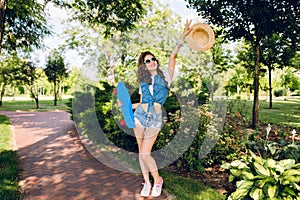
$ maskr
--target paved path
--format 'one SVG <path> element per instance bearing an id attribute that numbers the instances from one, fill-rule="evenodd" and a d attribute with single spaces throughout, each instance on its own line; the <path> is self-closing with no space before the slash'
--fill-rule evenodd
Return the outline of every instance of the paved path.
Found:
<path id="1" fill-rule="evenodd" d="M 13 128 L 16 148 L 22 170 L 20 184 L 24 193 L 24 200 L 122 200 L 127 200 L 144 199 L 139 194 L 141 188 L 142 178 L 140 175 L 124 172 L 117 171 L 102 164 L 88 153 L 80 141 L 73 123 L 69 118 L 69 114 L 63 111 L 51 112 L 16 112 L 0 111 L 0 114 L 8 116 L 10 118 Z M 153 199 L 172 199 L 165 194 L 161 196 Z"/>

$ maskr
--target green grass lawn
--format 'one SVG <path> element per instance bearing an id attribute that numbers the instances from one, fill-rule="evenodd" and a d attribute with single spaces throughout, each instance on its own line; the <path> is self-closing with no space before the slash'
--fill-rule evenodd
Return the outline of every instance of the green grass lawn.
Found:
<path id="1" fill-rule="evenodd" d="M 276 124 L 281 125 L 288 125 L 292 127 L 300 127 L 300 97 L 293 97 L 293 98 L 286 100 L 274 99 L 272 109 L 269 109 L 269 102 L 264 101 L 260 101 L 259 104 L 259 121 L 266 123 Z M 251 120 L 252 118 L 252 113 L 253 101 L 241 100 L 233 100 L 235 103 L 233 111 L 235 112 L 239 112 L 244 115 L 247 119 Z"/>
<path id="2" fill-rule="evenodd" d="M 0 199 L 3 200 L 16 200 L 21 199 L 21 194 L 20 189 L 18 185 L 18 178 L 20 171 L 18 164 L 17 156 L 15 151 L 13 151 L 12 132 L 10 127 L 10 123 L 9 119 L 5 116 L 0 115 L 0 171 Z"/>
<path id="3" fill-rule="evenodd" d="M 168 192 L 175 196 L 177 200 L 225 200 L 226 196 L 222 195 L 215 190 L 200 183 L 190 178 L 188 178 L 176 175 L 172 173 L 165 172 L 161 172 L 162 176 L 163 177 L 165 181 L 164 188 L 166 188 Z"/>
<path id="4" fill-rule="evenodd" d="M 0 115 L 0 146 L 0 150 L 12 150 L 13 148 L 12 135 L 11 130 L 10 123 L 9 119 L 5 116 Z"/>
<path id="5" fill-rule="evenodd" d="M 42 111 L 61 110 L 67 110 L 67 107 L 65 103 L 69 100 L 67 99 L 62 99 L 57 102 L 57 106 L 54 106 L 54 101 L 52 100 L 40 100 L 40 109 L 36 109 L 36 106 L 34 101 L 32 100 L 15 100 L 3 101 L 3 104 L 1 108 L 0 106 L 0 110 L 13 111 L 19 111 L 17 110 L 24 111 Z"/>
<path id="6" fill-rule="evenodd" d="M 263 122 L 273 123 L 276 124 L 280 124 L 289 125 L 293 127 L 300 127 L 300 97 L 298 98 L 290 99 L 286 101 L 282 101 L 277 100 L 273 101 L 273 108 L 269 110 L 269 103 L 267 102 L 260 102 L 260 115 L 259 120 Z"/>

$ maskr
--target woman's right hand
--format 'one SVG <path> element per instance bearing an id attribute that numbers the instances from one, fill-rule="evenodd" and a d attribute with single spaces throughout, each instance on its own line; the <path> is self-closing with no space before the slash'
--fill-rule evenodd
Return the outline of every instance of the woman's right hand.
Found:
<path id="1" fill-rule="evenodd" d="M 119 100 L 117 100 L 117 104 L 119 108 L 120 107 L 123 105 L 121 101 Z"/>

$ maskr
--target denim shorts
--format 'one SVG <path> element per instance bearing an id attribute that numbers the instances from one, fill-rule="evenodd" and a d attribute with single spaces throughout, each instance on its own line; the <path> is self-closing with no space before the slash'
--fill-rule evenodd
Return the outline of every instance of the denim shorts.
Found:
<path id="1" fill-rule="evenodd" d="M 158 114 L 157 114 L 155 109 L 152 107 L 149 113 L 145 112 L 141 105 L 138 105 L 138 106 L 134 113 L 134 117 L 135 121 L 138 121 L 142 126 L 146 128 L 151 128 L 149 127 L 155 128 L 160 130 L 162 126 L 162 112 Z"/>

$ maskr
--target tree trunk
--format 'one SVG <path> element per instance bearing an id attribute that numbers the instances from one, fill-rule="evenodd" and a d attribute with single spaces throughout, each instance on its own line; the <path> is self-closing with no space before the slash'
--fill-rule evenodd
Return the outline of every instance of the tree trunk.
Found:
<path id="1" fill-rule="evenodd" d="M 62 92 L 61 81 L 59 81 L 58 84 L 58 100 L 62 100 Z"/>
<path id="2" fill-rule="evenodd" d="M 35 99 L 36 107 L 38 109 L 40 109 L 39 102 L 39 101 L 38 97 L 33 98 Z"/>
<path id="3" fill-rule="evenodd" d="M 259 62 L 260 52 L 260 48 L 259 44 L 256 44 L 254 48 L 255 52 L 255 61 L 254 68 L 255 66 L 254 73 L 254 98 L 253 103 L 252 118 L 252 122 L 250 126 L 255 129 L 258 123 L 259 105 Z"/>
<path id="4" fill-rule="evenodd" d="M 272 76 L 271 77 L 272 70 L 271 66 L 268 67 L 269 75 L 269 109 L 272 109 L 272 78 L 271 80 Z"/>
<path id="5" fill-rule="evenodd" d="M 57 85 L 55 80 L 54 83 L 54 106 L 57 106 Z"/>
<path id="6" fill-rule="evenodd" d="M 2 48 L 2 43 L 4 34 L 5 24 L 5 19 L 7 4 L 7 0 L 0 0 L 0 53 Z"/>
<path id="7" fill-rule="evenodd" d="M 0 107 L 4 106 L 3 105 L 2 102 L 4 94 L 4 88 L 1 92 L 0 99 Z"/>
<path id="8" fill-rule="evenodd" d="M 5 91 L 5 85 L 2 85 L 1 87 L 0 100 L 0 107 L 4 106 L 3 105 L 2 102 Z"/>
<path id="9" fill-rule="evenodd" d="M 36 107 L 38 110 L 40 108 L 39 104 L 38 93 L 36 90 L 35 92 L 33 86 L 30 87 L 30 92 L 32 97 L 35 101 Z"/>

